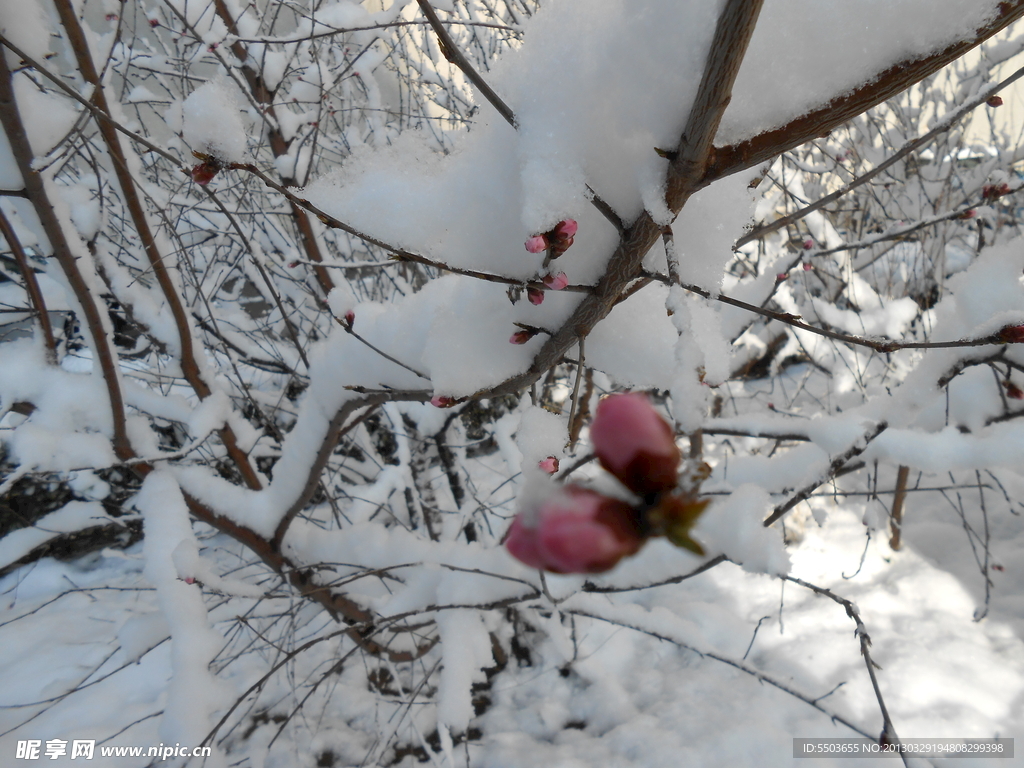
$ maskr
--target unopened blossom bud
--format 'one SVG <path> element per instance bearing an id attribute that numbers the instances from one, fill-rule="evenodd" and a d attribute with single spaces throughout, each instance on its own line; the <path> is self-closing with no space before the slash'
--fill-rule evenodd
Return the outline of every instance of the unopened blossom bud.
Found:
<path id="1" fill-rule="evenodd" d="M 563 290 L 568 284 L 568 278 L 564 272 L 559 272 L 553 275 L 549 275 L 544 277 L 542 282 L 551 290 Z"/>
<path id="2" fill-rule="evenodd" d="M 974 208 L 965 210 L 958 218 L 963 220 L 967 220 L 975 218 L 978 213 Z"/>
<path id="3" fill-rule="evenodd" d="M 544 291 L 534 288 L 527 288 L 527 297 L 531 304 L 536 305 L 542 304 L 544 300 Z"/>
<path id="4" fill-rule="evenodd" d="M 354 310 L 350 310 L 346 311 L 344 315 L 344 320 L 347 325 L 351 328 L 354 324 L 355 316 Z"/>
<path id="5" fill-rule="evenodd" d="M 810 263 L 806 262 L 802 264 L 802 267 L 804 271 L 810 271 L 813 269 L 813 265 Z"/>
<path id="6" fill-rule="evenodd" d="M 1003 382 L 1003 386 L 1005 387 L 1007 396 L 1012 399 L 1020 400 L 1024 400 L 1024 392 L 1012 382 L 1008 380 Z"/>
<path id="7" fill-rule="evenodd" d="M 672 428 L 654 409 L 646 397 L 638 392 L 608 396 L 600 402 L 590 430 L 591 440 L 601 465 L 635 493 L 645 497 L 674 488 L 677 482 L 677 472 L 681 457 L 675 442 Z"/>
<path id="8" fill-rule="evenodd" d="M 440 395 L 436 395 L 430 399 L 431 406 L 432 405 L 439 408 L 449 408 L 455 405 L 458 401 L 453 397 Z"/>
<path id="9" fill-rule="evenodd" d="M 1002 328 L 998 333 L 999 340 L 1006 343 L 1020 343 L 1024 342 L 1024 325 L 1009 325 Z"/>
<path id="10" fill-rule="evenodd" d="M 153 28 L 160 26 L 160 22 L 159 20 L 154 18 L 151 18 L 147 20 L 152 29 Z"/>
<path id="11" fill-rule="evenodd" d="M 990 107 L 999 107 L 1003 105 L 1003 100 L 999 95 L 995 95 L 986 100 L 986 104 Z"/>
<path id="12" fill-rule="evenodd" d="M 559 468 L 559 461 L 557 457 L 553 456 L 548 456 L 538 462 L 538 468 L 548 474 L 553 474 L 557 472 Z"/>
<path id="13" fill-rule="evenodd" d="M 811 239 L 806 239 L 803 243 L 803 250 L 811 250 L 814 246 L 814 241 Z"/>
<path id="14" fill-rule="evenodd" d="M 555 227 L 554 232 L 558 237 L 565 239 L 572 239 L 578 230 L 578 223 L 572 219 L 567 219 L 562 221 Z"/>
<path id="15" fill-rule="evenodd" d="M 777 282 L 782 282 L 788 279 L 789 276 L 788 273 L 778 273 L 776 277 Z"/>
<path id="16" fill-rule="evenodd" d="M 575 485 L 567 485 L 545 500 L 529 516 L 521 514 L 512 522 L 506 542 L 507 551 L 526 565 L 559 573 L 597 573 L 609 570 L 623 557 L 636 553 L 645 541 L 637 511 L 624 502 Z M 528 524 L 527 517 L 534 517 L 533 521 Z"/>
<path id="17" fill-rule="evenodd" d="M 209 161 L 205 161 L 196 165 L 191 169 L 191 176 L 194 181 L 201 186 L 205 186 L 210 183 L 219 171 L 219 166 Z"/>
<path id="18" fill-rule="evenodd" d="M 539 253 L 545 251 L 549 246 L 546 236 L 542 234 L 540 235 L 535 235 L 527 239 L 525 243 L 526 250 L 531 253 Z"/>
<path id="19" fill-rule="evenodd" d="M 510 343 L 516 345 L 521 345 L 525 344 L 536 335 L 536 332 L 527 330 L 521 330 L 512 334 L 509 340 Z"/>

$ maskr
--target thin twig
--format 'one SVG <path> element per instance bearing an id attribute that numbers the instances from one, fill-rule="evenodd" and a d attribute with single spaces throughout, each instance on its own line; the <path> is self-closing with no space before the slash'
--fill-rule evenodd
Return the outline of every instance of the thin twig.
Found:
<path id="1" fill-rule="evenodd" d="M 898 750 L 905 766 L 909 767 L 908 759 L 900 747 L 900 742 L 884 701 L 876 675 L 875 670 L 881 668 L 871 659 L 870 651 L 871 641 L 856 605 L 851 601 L 837 595 L 829 590 L 791 576 L 782 576 L 781 578 L 804 587 L 820 595 L 827 597 L 845 608 L 847 615 L 856 623 L 856 636 L 860 642 L 860 647 L 883 719 L 883 730 L 881 736 L 882 741 L 895 746 Z"/>

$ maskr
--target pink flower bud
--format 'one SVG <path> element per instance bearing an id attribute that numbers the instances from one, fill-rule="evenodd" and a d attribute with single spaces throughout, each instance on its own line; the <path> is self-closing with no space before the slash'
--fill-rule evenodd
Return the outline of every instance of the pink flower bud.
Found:
<path id="1" fill-rule="evenodd" d="M 559 468 L 559 460 L 554 456 L 549 456 L 538 462 L 538 467 L 547 474 L 553 474 L 557 472 Z"/>
<path id="2" fill-rule="evenodd" d="M 991 107 L 995 108 L 1003 105 L 1003 100 L 999 95 L 995 95 L 986 100 L 986 104 Z"/>
<path id="3" fill-rule="evenodd" d="M 553 275 L 549 275 L 544 277 L 542 282 L 551 290 L 563 290 L 568 284 L 568 279 L 564 272 L 559 272 Z"/>
<path id="4" fill-rule="evenodd" d="M 789 276 L 788 273 L 778 273 L 776 277 L 777 281 L 780 282 L 787 280 Z"/>
<path id="5" fill-rule="evenodd" d="M 160 26 L 160 22 L 159 20 L 154 18 L 150 18 L 149 20 L 148 18 L 149 25 L 153 28 Z"/>
<path id="6" fill-rule="evenodd" d="M 676 486 L 678 466 L 682 457 L 675 443 L 673 429 L 653 408 L 646 397 L 638 392 L 607 396 L 599 404 L 590 430 L 591 440 L 600 463 L 634 493 L 644 497 L 666 491 Z"/>
<path id="7" fill-rule="evenodd" d="M 813 265 L 810 263 L 806 262 L 802 264 L 802 267 L 804 271 L 810 271 L 813 269 Z"/>
<path id="8" fill-rule="evenodd" d="M 521 514 L 512 522 L 506 542 L 507 551 L 526 565 L 559 573 L 599 573 L 610 569 L 625 556 L 636 553 L 645 541 L 638 512 L 624 502 L 574 485 L 568 485 L 543 502 L 536 511 L 536 527 L 528 527 Z"/>
<path id="9" fill-rule="evenodd" d="M 973 209 L 968 209 L 961 213 L 959 217 L 960 219 L 967 220 L 975 218 L 977 214 L 977 210 Z"/>
<path id="10" fill-rule="evenodd" d="M 527 297 L 531 304 L 536 305 L 541 305 L 544 300 L 544 291 L 534 288 L 527 288 Z"/>
<path id="11" fill-rule="evenodd" d="M 525 243 L 526 250 L 531 253 L 539 253 L 548 249 L 548 242 L 545 234 L 531 236 Z"/>
<path id="12" fill-rule="evenodd" d="M 436 395 L 430 400 L 431 405 L 440 408 L 449 408 L 455 405 L 457 401 L 454 397 L 440 395 Z"/>
<path id="13" fill-rule="evenodd" d="M 509 340 L 510 343 L 516 345 L 521 345 L 525 344 L 537 334 L 535 332 L 527 330 L 521 330 L 512 334 Z"/>
<path id="14" fill-rule="evenodd" d="M 811 239 L 806 239 L 803 243 L 803 250 L 811 250 L 814 246 L 814 241 Z"/>
<path id="15" fill-rule="evenodd" d="M 186 576 L 183 580 L 186 584 L 190 584 L 190 585 L 195 583 L 195 578 L 191 576 L 187 577 Z"/>
<path id="16" fill-rule="evenodd" d="M 349 327 L 353 326 L 355 318 L 354 310 L 351 309 L 345 312 L 344 319 L 346 323 Z"/>
<path id="17" fill-rule="evenodd" d="M 578 230 L 578 223 L 572 219 L 567 219 L 559 222 L 554 229 L 555 234 L 560 237 L 566 239 L 572 239 Z"/>
<path id="18" fill-rule="evenodd" d="M 1023 391 L 1013 383 L 1009 381 L 1004 381 L 1003 384 L 1006 390 L 1006 395 L 1012 399 L 1020 400 L 1024 399 L 1024 391 Z"/>

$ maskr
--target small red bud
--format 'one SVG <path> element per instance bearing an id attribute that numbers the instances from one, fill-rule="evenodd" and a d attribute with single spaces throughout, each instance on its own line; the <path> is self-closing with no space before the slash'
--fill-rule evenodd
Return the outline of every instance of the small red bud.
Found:
<path id="1" fill-rule="evenodd" d="M 967 210 L 960 214 L 959 218 L 963 220 L 967 220 L 975 218 L 977 214 L 976 210 L 972 208 Z"/>
<path id="2" fill-rule="evenodd" d="M 989 107 L 997 108 L 1003 105 L 1003 100 L 999 95 L 994 95 L 987 100 L 986 103 Z"/>
<path id="3" fill-rule="evenodd" d="M 645 542 L 637 511 L 624 502 L 575 485 L 566 485 L 531 511 L 534 522 L 527 522 L 523 513 L 514 519 L 506 539 L 506 547 L 509 553 L 526 565 L 558 573 L 599 573 L 609 570 L 624 557 L 636 553 Z"/>
<path id="4" fill-rule="evenodd" d="M 525 247 L 528 252 L 533 253 L 539 253 L 548 249 L 548 242 L 545 235 L 534 235 L 525 241 Z"/>
<path id="5" fill-rule="evenodd" d="M 118 15 L 114 13 L 109 13 L 104 17 L 108 21 L 114 21 L 118 19 Z"/>
<path id="6" fill-rule="evenodd" d="M 554 229 L 554 233 L 561 238 L 572 239 L 578 230 L 578 222 L 572 219 L 568 219 L 559 222 Z"/>
<path id="7" fill-rule="evenodd" d="M 534 288 L 527 288 L 527 297 L 531 304 L 536 305 L 542 304 L 544 300 L 544 291 Z"/>
<path id="8" fill-rule="evenodd" d="M 806 239 L 803 243 L 803 250 L 811 250 L 814 246 L 814 241 L 811 239 Z"/>
<path id="9" fill-rule="evenodd" d="M 997 334 L 1000 341 L 1007 343 L 1020 343 L 1024 342 L 1024 325 L 1009 325 L 1002 328 Z"/>
<path id="10" fill-rule="evenodd" d="M 436 395 L 429 402 L 434 406 L 440 408 L 449 408 L 455 405 L 457 402 L 456 398 L 450 396 Z"/>
<path id="11" fill-rule="evenodd" d="M 521 330 L 512 334 L 509 340 L 510 343 L 516 345 L 522 345 L 527 343 L 537 333 L 527 330 Z"/>
<path id="12" fill-rule="evenodd" d="M 559 459 L 554 456 L 549 456 L 538 462 L 538 467 L 547 474 L 555 474 L 559 469 Z"/>
<path id="13" fill-rule="evenodd" d="M 219 171 L 219 166 L 209 161 L 205 161 L 196 165 L 191 169 L 191 176 L 194 181 L 201 186 L 205 186 L 210 183 Z"/>
<path id="14" fill-rule="evenodd" d="M 293 269 L 298 267 L 301 263 L 300 261 L 296 260 L 295 261 L 289 262 L 286 267 Z"/>
<path id="15" fill-rule="evenodd" d="M 788 273 L 778 273 L 776 277 L 776 278 L 778 282 L 782 282 L 788 279 L 789 276 Z"/>
<path id="16" fill-rule="evenodd" d="M 568 284 L 568 279 L 564 272 L 555 273 L 557 274 L 545 276 L 542 281 L 549 289 L 558 291 L 564 289 Z"/>
<path id="17" fill-rule="evenodd" d="M 148 21 L 151 28 L 154 28 L 160 26 L 160 22 L 159 20 L 154 18 L 150 18 Z"/>
<path id="18" fill-rule="evenodd" d="M 599 403 L 590 433 L 595 452 L 602 466 L 633 492 L 646 497 L 676 487 L 678 466 L 681 459 L 672 428 L 653 408 L 645 395 L 638 393 L 626 393 L 606 397 Z"/>
<path id="19" fill-rule="evenodd" d="M 802 264 L 802 267 L 804 271 L 810 271 L 813 269 L 813 265 L 810 263 L 806 262 Z"/>
<path id="20" fill-rule="evenodd" d="M 354 310 L 350 310 L 346 311 L 344 315 L 344 319 L 347 324 L 350 328 L 353 326 L 355 318 Z"/>
<path id="21" fill-rule="evenodd" d="M 1020 400 L 1024 400 L 1024 392 L 1012 382 L 1007 380 L 1003 382 L 1003 386 L 1005 387 L 1007 396 L 1013 399 Z"/>

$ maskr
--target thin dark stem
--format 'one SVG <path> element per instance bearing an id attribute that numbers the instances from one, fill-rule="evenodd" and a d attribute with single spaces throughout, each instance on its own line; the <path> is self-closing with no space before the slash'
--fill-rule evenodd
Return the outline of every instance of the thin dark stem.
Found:
<path id="1" fill-rule="evenodd" d="M 900 742 L 882 695 L 875 671 L 878 667 L 871 657 L 870 652 L 871 641 L 856 605 L 852 602 L 837 595 L 829 590 L 791 576 L 781 576 L 785 580 L 800 585 L 843 606 L 848 616 L 856 623 L 856 635 L 860 642 L 860 647 L 872 685 L 883 719 L 882 740 L 897 747 L 905 766 L 909 766 L 907 757 L 899 747 Z"/>
<path id="2" fill-rule="evenodd" d="M 844 452 L 832 460 L 825 476 L 810 483 L 784 503 L 776 507 L 772 514 L 762 523 L 766 527 L 770 526 L 780 519 L 796 505 L 810 497 L 816 489 L 836 475 L 849 460 L 861 454 L 874 439 L 889 427 L 886 421 L 882 421 Z"/>
<path id="3" fill-rule="evenodd" d="M 13 228 L 2 209 L 0 209 L 0 233 L 7 242 L 14 256 L 25 282 L 26 291 L 37 316 L 43 336 L 49 362 L 56 363 L 56 345 L 50 320 L 42 292 L 36 279 L 35 273 Z"/>

